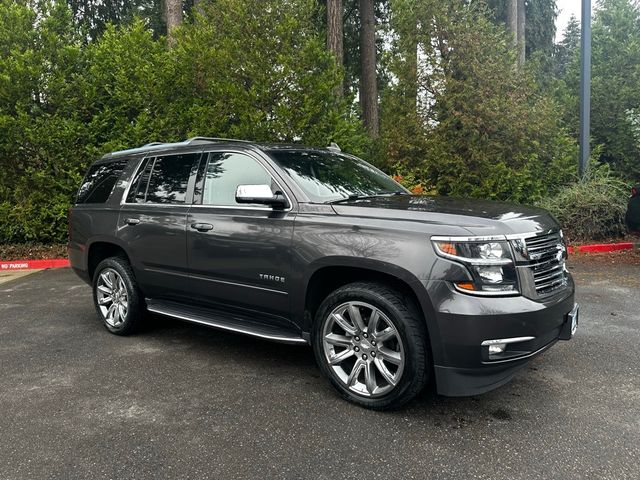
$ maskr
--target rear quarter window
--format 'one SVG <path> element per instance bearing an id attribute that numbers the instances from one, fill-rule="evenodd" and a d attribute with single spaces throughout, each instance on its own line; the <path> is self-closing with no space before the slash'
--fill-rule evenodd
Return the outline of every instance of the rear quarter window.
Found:
<path id="1" fill-rule="evenodd" d="M 127 163 L 126 159 L 120 161 L 97 164 L 91 166 L 83 181 L 77 195 L 76 204 L 88 203 L 105 203 L 108 199 L 115 185 L 122 173 Z"/>

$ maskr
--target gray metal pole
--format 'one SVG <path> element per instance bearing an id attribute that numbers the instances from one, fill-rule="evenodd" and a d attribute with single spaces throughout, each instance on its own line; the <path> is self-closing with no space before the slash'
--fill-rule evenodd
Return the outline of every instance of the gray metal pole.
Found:
<path id="1" fill-rule="evenodd" d="M 590 130 L 591 88 L 591 0 L 582 0 L 581 31 L 581 66 L 580 89 L 580 148 L 579 175 L 582 179 L 587 170 L 590 154 Z"/>

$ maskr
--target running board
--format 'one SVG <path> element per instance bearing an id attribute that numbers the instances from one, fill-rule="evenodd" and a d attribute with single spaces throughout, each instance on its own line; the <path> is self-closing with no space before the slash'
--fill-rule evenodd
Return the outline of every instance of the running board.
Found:
<path id="1" fill-rule="evenodd" d="M 294 333 L 275 326 L 261 323 L 252 322 L 237 315 L 206 310 L 195 307 L 185 306 L 171 302 L 164 302 L 146 299 L 148 311 L 154 313 L 171 317 L 185 321 L 223 330 L 249 335 L 276 342 L 290 344 L 307 344 L 307 341 Z"/>

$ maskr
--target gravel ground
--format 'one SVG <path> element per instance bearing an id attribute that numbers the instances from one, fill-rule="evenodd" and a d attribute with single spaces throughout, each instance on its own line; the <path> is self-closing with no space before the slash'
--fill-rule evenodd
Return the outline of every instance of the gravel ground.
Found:
<path id="1" fill-rule="evenodd" d="M 160 318 L 139 335 L 121 338 L 109 334 L 98 322 L 87 287 L 67 269 L 41 272 L 0 285 L 0 479 L 258 478 L 311 479 L 350 478 L 462 478 L 512 479 L 585 478 L 640 479 L 640 374 L 639 266 L 579 261 L 572 266 L 578 285 L 581 321 L 576 339 L 558 344 L 534 360 L 507 385 L 486 395 L 467 398 L 443 398 L 428 390 L 405 409 L 391 413 L 370 412 L 341 401 L 317 370 L 310 348 L 284 346 Z"/>

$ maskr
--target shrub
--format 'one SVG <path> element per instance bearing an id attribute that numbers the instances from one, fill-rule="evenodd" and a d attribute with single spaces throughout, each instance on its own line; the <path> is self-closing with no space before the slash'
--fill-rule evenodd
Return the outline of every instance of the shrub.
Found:
<path id="1" fill-rule="evenodd" d="M 539 202 L 539 206 L 548 209 L 559 221 L 569 241 L 581 241 L 598 240 L 625 235 L 626 231 L 624 220 L 626 209 L 628 188 L 625 182 L 611 173 L 607 165 L 593 165 L 586 176 L 561 190 L 555 195 Z"/>
<path id="2" fill-rule="evenodd" d="M 503 31 L 485 18 L 480 2 L 422 2 L 425 6 L 417 15 L 429 15 L 420 20 L 424 26 L 434 24 L 434 28 L 418 29 L 417 41 L 421 49 L 419 69 L 400 63 L 402 48 L 396 54 L 390 68 L 398 78 L 397 84 L 386 90 L 383 97 L 382 122 L 383 141 L 387 147 L 387 163 L 404 177 L 411 176 L 426 189 L 445 195 L 484 198 L 532 204 L 571 180 L 578 151 L 576 142 L 562 126 L 559 106 L 536 80 L 532 72 L 514 69 L 514 58 Z M 417 76 L 418 92 L 406 87 L 414 82 L 413 76 Z M 416 19 L 409 15 L 408 21 L 415 29 Z"/>

